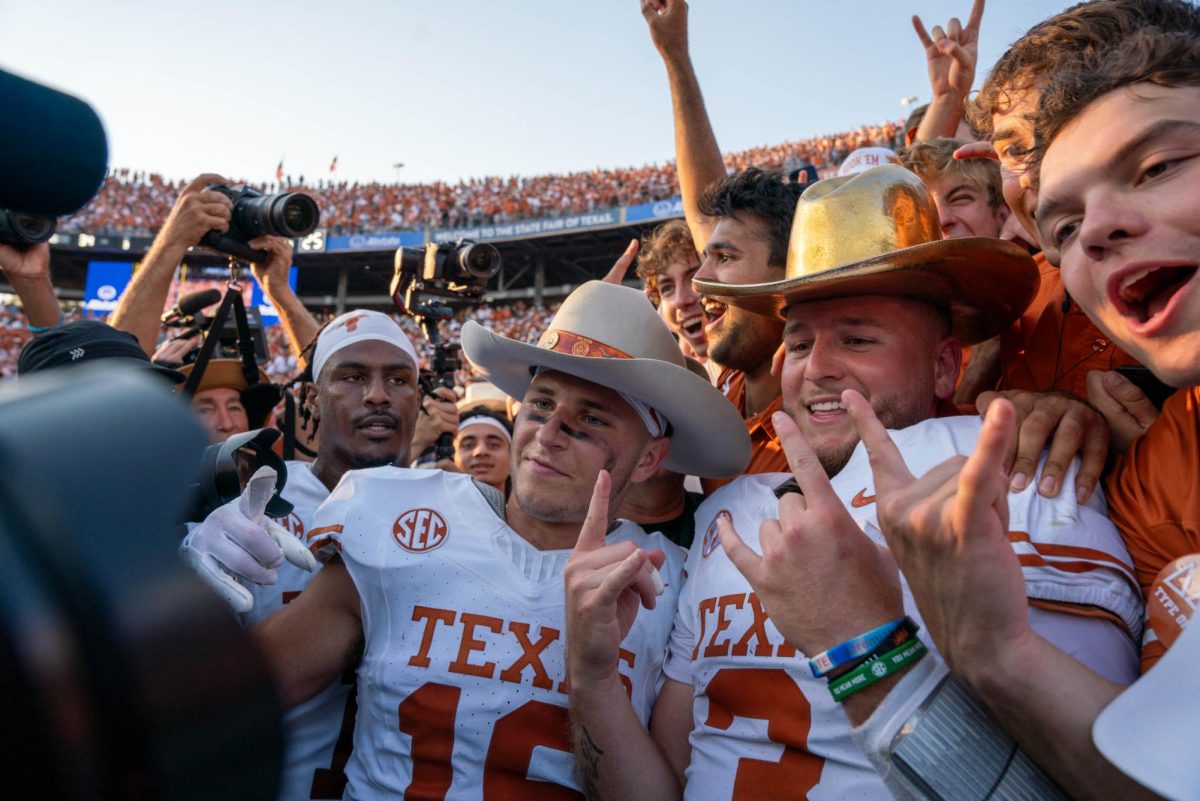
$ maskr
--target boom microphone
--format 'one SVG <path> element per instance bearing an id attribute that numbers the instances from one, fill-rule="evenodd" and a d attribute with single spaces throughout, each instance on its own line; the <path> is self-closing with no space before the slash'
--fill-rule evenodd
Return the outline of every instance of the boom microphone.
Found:
<path id="1" fill-rule="evenodd" d="M 0 70 L 0 106 L 5 121 L 0 130 L 0 208 L 50 216 L 70 214 L 85 205 L 96 193 L 106 174 L 108 155 L 106 135 L 96 112 L 82 100 Z"/>
<path id="2" fill-rule="evenodd" d="M 220 290 L 213 288 L 190 293 L 179 298 L 178 302 L 167 312 L 161 318 L 163 322 L 191 317 L 201 310 L 218 302 L 223 298 Z"/>

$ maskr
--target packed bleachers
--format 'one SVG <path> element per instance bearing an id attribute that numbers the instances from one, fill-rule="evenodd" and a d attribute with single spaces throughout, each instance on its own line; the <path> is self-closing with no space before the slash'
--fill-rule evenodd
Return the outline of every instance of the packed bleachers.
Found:
<path id="1" fill-rule="evenodd" d="M 322 212 L 322 226 L 337 234 L 366 233 L 412 229 L 495 224 L 524 219 L 559 216 L 667 199 L 679 194 L 674 162 L 664 164 L 529 177 L 486 177 L 451 183 L 411 184 L 353 183 L 285 177 L 281 185 L 262 185 L 257 188 L 270 192 L 282 189 L 303 190 L 315 196 Z M 96 197 L 80 211 L 60 223 L 60 231 L 105 234 L 152 235 L 158 231 L 178 194 L 186 182 L 124 168 L 111 171 Z M 733 170 L 754 166 L 792 170 L 811 163 L 824 175 L 833 171 L 854 148 L 872 145 L 892 146 L 904 126 L 898 121 L 864 126 L 851 131 L 755 148 L 725 155 L 726 168 Z"/>

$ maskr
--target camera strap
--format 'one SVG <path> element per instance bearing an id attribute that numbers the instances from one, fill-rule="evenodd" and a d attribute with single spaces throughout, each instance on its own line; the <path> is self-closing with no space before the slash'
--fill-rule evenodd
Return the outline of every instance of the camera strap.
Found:
<path id="1" fill-rule="evenodd" d="M 183 397 L 191 398 L 202 381 L 204 373 L 221 338 L 221 334 L 232 308 L 237 328 L 237 338 L 243 376 L 248 388 L 258 383 L 258 369 L 247 315 L 239 285 L 231 282 L 219 307 L 213 318 L 196 359 L 191 373 L 182 390 Z"/>

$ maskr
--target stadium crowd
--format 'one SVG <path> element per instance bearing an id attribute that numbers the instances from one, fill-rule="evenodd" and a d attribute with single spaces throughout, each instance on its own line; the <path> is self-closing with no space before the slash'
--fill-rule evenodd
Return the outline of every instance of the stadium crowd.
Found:
<path id="1" fill-rule="evenodd" d="M 314 196 L 321 210 L 322 225 L 336 235 L 386 232 L 412 229 L 477 226 L 536 218 L 575 215 L 596 210 L 670 199 L 680 192 L 674 163 L 625 168 L 602 169 L 559 175 L 475 178 L 454 183 L 400 184 L 339 182 L 329 179 L 305 182 L 304 176 L 254 187 L 263 192 L 304 191 Z M 123 168 L 112 170 L 95 197 L 87 206 L 60 222 L 60 231 L 72 233 L 152 235 L 160 231 L 173 202 L 187 181 L 173 181 L 157 174 Z M 894 146 L 903 124 L 888 123 L 881 125 L 864 125 L 852 131 L 756 148 L 725 155 L 726 169 L 733 171 L 752 166 L 789 171 L 813 164 L 823 176 L 833 173 L 851 151 L 866 146 Z"/>
<path id="2" fill-rule="evenodd" d="M 180 524 L 181 554 L 195 573 L 240 616 L 286 710 L 279 798 L 719 799 L 1200 798 L 1200 625 L 1200 501 L 1200 8 L 1186 0 L 1087 0 L 1034 25 L 974 86 L 985 1 L 932 30 L 913 16 L 933 99 L 905 122 L 723 156 L 690 59 L 687 0 L 641 0 L 641 10 L 670 87 L 677 153 L 674 166 L 426 186 L 316 187 L 335 228 L 436 225 L 568 212 L 680 193 L 684 213 L 631 244 L 604 279 L 580 284 L 555 308 L 477 304 L 442 324 L 443 339 L 461 344 L 464 365 L 445 386 L 421 381 L 432 356 L 412 319 L 365 308 L 328 316 L 306 309 L 287 282 L 292 241 L 267 234 L 242 243 L 267 254 L 250 269 L 279 314 L 265 366 L 237 351 L 196 358 L 199 342 L 163 341 L 159 317 L 181 258 L 209 231 L 231 232 L 232 202 L 204 174 L 180 185 L 120 170 L 72 224 L 154 232 L 155 241 L 106 324 L 62 315 L 49 280 L 50 247 L 0 245 L 0 263 L 24 306 L 0 308 L 0 347 L 20 377 L 110 358 L 167 379 L 216 445 L 261 426 L 284 426 L 285 481 L 269 466 L 243 479 L 243 494 Z M 271 487 L 293 510 L 268 514 Z"/>

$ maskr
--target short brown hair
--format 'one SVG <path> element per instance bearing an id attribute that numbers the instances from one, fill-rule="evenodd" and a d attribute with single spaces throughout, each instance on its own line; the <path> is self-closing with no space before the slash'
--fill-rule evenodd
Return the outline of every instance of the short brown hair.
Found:
<path id="1" fill-rule="evenodd" d="M 925 181 L 944 176 L 959 176 L 971 180 L 987 192 L 989 205 L 994 211 L 1003 205 L 1002 184 L 998 163 L 990 159 L 953 159 L 953 153 L 968 142 L 944 137 L 915 143 L 900 154 L 901 164 Z"/>
<path id="2" fill-rule="evenodd" d="M 636 273 L 644 282 L 645 290 L 652 302 L 657 308 L 661 299 L 658 288 L 658 276 L 666 270 L 670 264 L 682 259 L 697 256 L 690 230 L 685 221 L 676 219 L 667 222 L 655 228 L 642 238 L 638 254 Z"/>
<path id="3" fill-rule="evenodd" d="M 1200 86 L 1200 10 L 1196 10 L 1194 27 L 1189 31 L 1168 31 L 1158 28 L 1147 28 L 1135 33 L 1108 52 L 1101 52 L 1054 76 L 1043 91 L 1035 121 L 1035 141 L 1034 166 L 1038 165 L 1046 150 L 1065 126 L 1095 101 L 1115 90 L 1139 84 L 1148 84 L 1171 88 Z"/>
<path id="4" fill-rule="evenodd" d="M 1013 44 L 991 69 L 974 99 L 968 106 L 968 121 L 975 132 L 982 136 L 992 132 L 992 116 L 1008 106 L 1013 94 L 1036 88 L 1065 68 L 1071 68 L 1083 61 L 1095 62 L 1098 53 L 1113 54 L 1130 35 L 1147 28 L 1160 28 L 1166 31 L 1184 31 L 1194 26 L 1199 11 L 1185 0 L 1095 0 L 1076 5 L 1037 24 Z"/>

